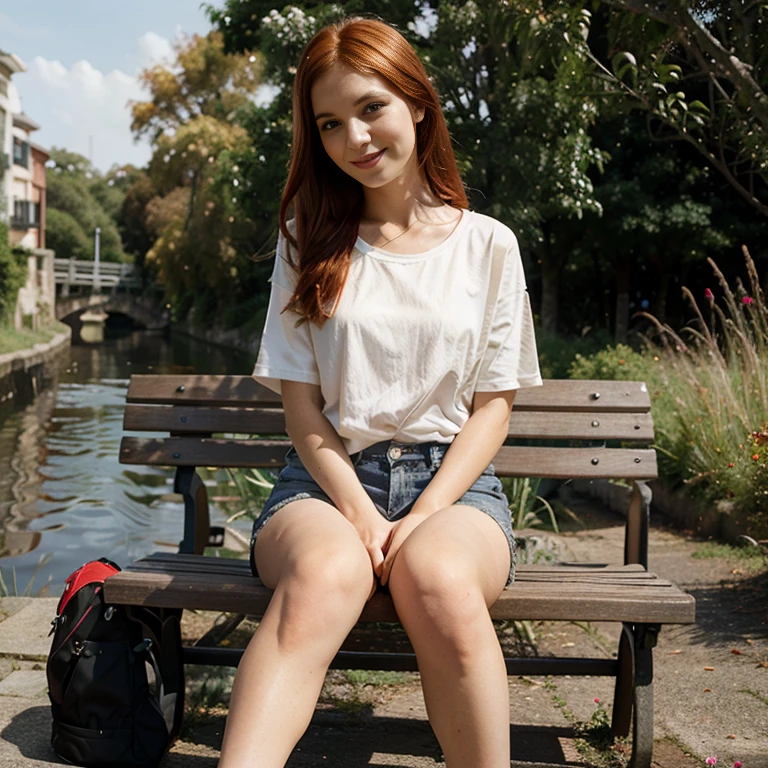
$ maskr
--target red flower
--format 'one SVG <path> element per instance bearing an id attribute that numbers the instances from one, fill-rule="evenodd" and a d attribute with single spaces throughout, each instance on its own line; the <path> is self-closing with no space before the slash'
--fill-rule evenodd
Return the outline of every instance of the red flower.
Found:
<path id="1" fill-rule="evenodd" d="M 729 467 L 727 468 L 732 468 L 734 467 L 734 463 L 733 462 L 729 462 L 727 466 Z"/>
<path id="2" fill-rule="evenodd" d="M 742 303 L 745 305 L 750 305 L 754 303 L 754 299 L 753 298 L 748 296 L 744 296 L 742 299 Z"/>
<path id="3" fill-rule="evenodd" d="M 594 703 L 599 704 L 600 704 L 600 699 L 597 697 L 594 698 Z"/>
<path id="4" fill-rule="evenodd" d="M 708 288 L 706 288 L 704 294 L 705 298 L 708 300 L 714 300 L 714 295 L 712 291 Z"/>
<path id="5" fill-rule="evenodd" d="M 760 459 L 760 455 L 756 453 L 752 455 L 751 458 L 753 461 L 757 461 Z"/>

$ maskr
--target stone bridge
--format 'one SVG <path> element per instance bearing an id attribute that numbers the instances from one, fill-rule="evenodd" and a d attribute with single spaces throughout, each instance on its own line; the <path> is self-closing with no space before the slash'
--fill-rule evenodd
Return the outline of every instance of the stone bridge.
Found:
<path id="1" fill-rule="evenodd" d="M 122 314 L 132 319 L 137 325 L 150 330 L 164 329 L 170 324 L 170 312 L 156 300 L 150 297 L 133 295 L 129 293 L 114 293 L 112 294 L 101 294 L 56 296 L 55 313 L 58 320 L 64 320 L 74 315 L 80 315 L 88 311 L 110 314 Z"/>
<path id="2" fill-rule="evenodd" d="M 67 319 L 70 325 L 77 324 L 77 316 L 89 312 L 96 314 L 122 314 L 130 318 L 138 325 L 151 330 L 163 329 L 169 325 L 170 314 L 158 298 L 139 295 L 142 286 L 139 274 L 133 265 L 68 259 L 54 259 L 53 264 L 56 290 L 55 307 L 56 318 L 63 321 Z"/>

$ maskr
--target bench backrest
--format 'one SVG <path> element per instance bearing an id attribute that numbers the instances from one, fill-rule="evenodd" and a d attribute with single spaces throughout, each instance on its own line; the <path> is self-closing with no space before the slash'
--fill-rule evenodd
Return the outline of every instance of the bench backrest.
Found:
<path id="1" fill-rule="evenodd" d="M 645 447 L 654 441 L 648 390 L 643 382 L 568 380 L 547 380 L 542 387 L 518 390 L 509 424 L 508 439 L 493 461 L 499 476 L 647 480 L 657 478 L 656 453 Z M 124 422 L 127 432 L 168 432 L 170 437 L 124 437 L 121 445 L 120 462 L 145 465 L 273 468 L 282 466 L 288 445 L 280 397 L 247 376 L 169 375 L 133 375 L 129 387 Z"/>

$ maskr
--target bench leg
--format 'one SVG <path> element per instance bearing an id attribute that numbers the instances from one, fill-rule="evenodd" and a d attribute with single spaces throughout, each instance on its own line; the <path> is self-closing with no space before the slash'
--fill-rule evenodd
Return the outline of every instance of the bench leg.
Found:
<path id="1" fill-rule="evenodd" d="M 656 644 L 659 629 L 658 625 L 638 625 L 633 628 L 631 624 L 624 624 L 620 641 L 617 678 L 614 699 L 612 730 L 615 737 L 626 737 L 629 732 L 630 718 L 632 723 L 632 754 L 628 768 L 650 768 L 652 757 L 654 732 L 653 727 L 653 668 L 652 651 Z"/>
<path id="2" fill-rule="evenodd" d="M 625 738 L 629 736 L 634 698 L 634 669 L 635 665 L 634 636 L 632 625 L 624 623 L 622 628 L 618 652 L 618 668 L 615 685 L 612 720 L 612 730 L 614 738 Z"/>
<path id="3" fill-rule="evenodd" d="M 653 713 L 653 664 L 652 653 L 657 641 L 659 627 L 655 625 L 641 625 L 636 629 L 635 644 L 635 684 L 633 730 L 633 750 L 629 768 L 650 768 L 652 757 L 654 732 Z"/>
<path id="4" fill-rule="evenodd" d="M 613 717 L 611 729 L 615 738 L 626 738 L 629 734 L 630 720 L 632 724 L 632 756 L 629 762 L 629 768 L 650 768 L 653 751 L 653 652 L 660 629 L 657 624 L 640 624 L 634 627 L 630 624 L 624 624 L 621 631 L 616 686 L 613 698 Z"/>

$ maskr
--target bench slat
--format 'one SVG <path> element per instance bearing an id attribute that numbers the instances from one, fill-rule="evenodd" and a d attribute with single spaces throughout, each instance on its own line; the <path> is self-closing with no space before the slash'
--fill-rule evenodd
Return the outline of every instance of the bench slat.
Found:
<path id="1" fill-rule="evenodd" d="M 638 570 L 631 569 L 626 583 L 608 583 L 590 588 L 578 581 L 570 581 L 566 576 L 550 584 L 526 581 L 521 573 L 519 580 L 505 591 L 490 611 L 494 619 L 596 621 L 604 620 L 655 623 L 692 623 L 694 619 L 694 598 L 662 580 L 638 584 L 633 580 Z M 124 570 L 105 581 L 105 599 L 111 603 L 140 604 L 158 607 L 229 611 L 258 615 L 263 615 L 272 593 L 246 572 L 247 562 L 240 566 L 242 574 L 227 572 L 217 573 L 208 568 L 201 572 L 194 561 L 187 561 L 186 568 L 180 571 Z M 360 621 L 398 621 L 392 602 L 388 596 L 378 593 L 367 604 Z M 622 582 L 619 570 L 607 574 L 609 582 Z"/>
<path id="2" fill-rule="evenodd" d="M 182 553 L 154 552 L 131 564 L 130 569 L 146 568 L 157 562 L 160 566 L 175 567 L 190 570 L 189 566 L 194 566 L 191 570 L 198 572 L 209 569 L 215 572 L 230 567 L 240 574 L 250 574 L 248 561 L 233 558 L 211 557 Z M 601 573 L 622 572 L 627 579 L 634 575 L 644 576 L 649 575 L 645 568 L 639 564 L 624 565 L 583 562 L 570 562 L 554 564 L 520 564 L 517 568 L 517 573 L 549 574 L 565 574 L 597 571 Z"/>
<path id="3" fill-rule="evenodd" d="M 207 406 L 171 406 L 127 405 L 124 416 L 124 429 L 128 431 L 143 431 L 185 433 L 282 434 L 286 434 L 283 409 L 267 408 L 219 408 Z M 508 437 L 512 439 L 609 440 L 618 440 L 648 443 L 654 439 L 653 422 L 650 413 L 601 413 L 597 412 L 565 413 L 553 419 L 550 412 L 518 411 L 516 407 L 511 414 Z"/>
<path id="4" fill-rule="evenodd" d="M 616 566 L 612 569 L 601 567 L 586 569 L 575 566 L 567 566 L 546 570 L 538 566 L 523 564 L 516 569 L 516 582 L 552 584 L 561 582 L 565 578 L 570 583 L 605 585 L 621 585 L 629 583 L 640 586 L 673 586 L 670 582 L 644 570 L 640 565 L 637 571 L 627 571 L 628 566 Z M 176 555 L 170 559 L 166 556 L 156 557 L 150 556 L 131 564 L 129 570 L 153 573 L 165 572 L 181 574 L 191 572 L 201 576 L 207 573 L 231 576 L 250 576 L 250 566 L 246 561 L 224 558 L 207 557 L 202 560 L 196 555 Z M 196 558 L 184 561 L 183 557 Z"/>
<path id="5" fill-rule="evenodd" d="M 562 448 L 515 446 L 503 446 L 492 461 L 499 476 L 510 476 L 553 478 L 616 478 L 630 480 L 649 480 L 657 477 L 656 452 L 650 449 Z M 259 441 L 243 440 L 235 441 L 188 437 L 158 438 L 123 437 L 120 448 L 120 462 L 124 464 L 137 464 L 167 466 L 278 468 L 283 466 L 285 454 L 290 444 L 286 441 L 270 440 Z"/>
<path id="6" fill-rule="evenodd" d="M 248 376 L 189 375 L 132 375 L 127 396 L 128 403 L 205 405 L 218 406 L 279 406 L 281 401 L 278 395 L 267 389 Z M 644 382 L 630 382 L 576 380 L 546 380 L 542 387 L 526 388 L 517 391 L 515 406 L 518 410 L 577 412 L 629 412 L 650 410 L 650 398 Z"/>

